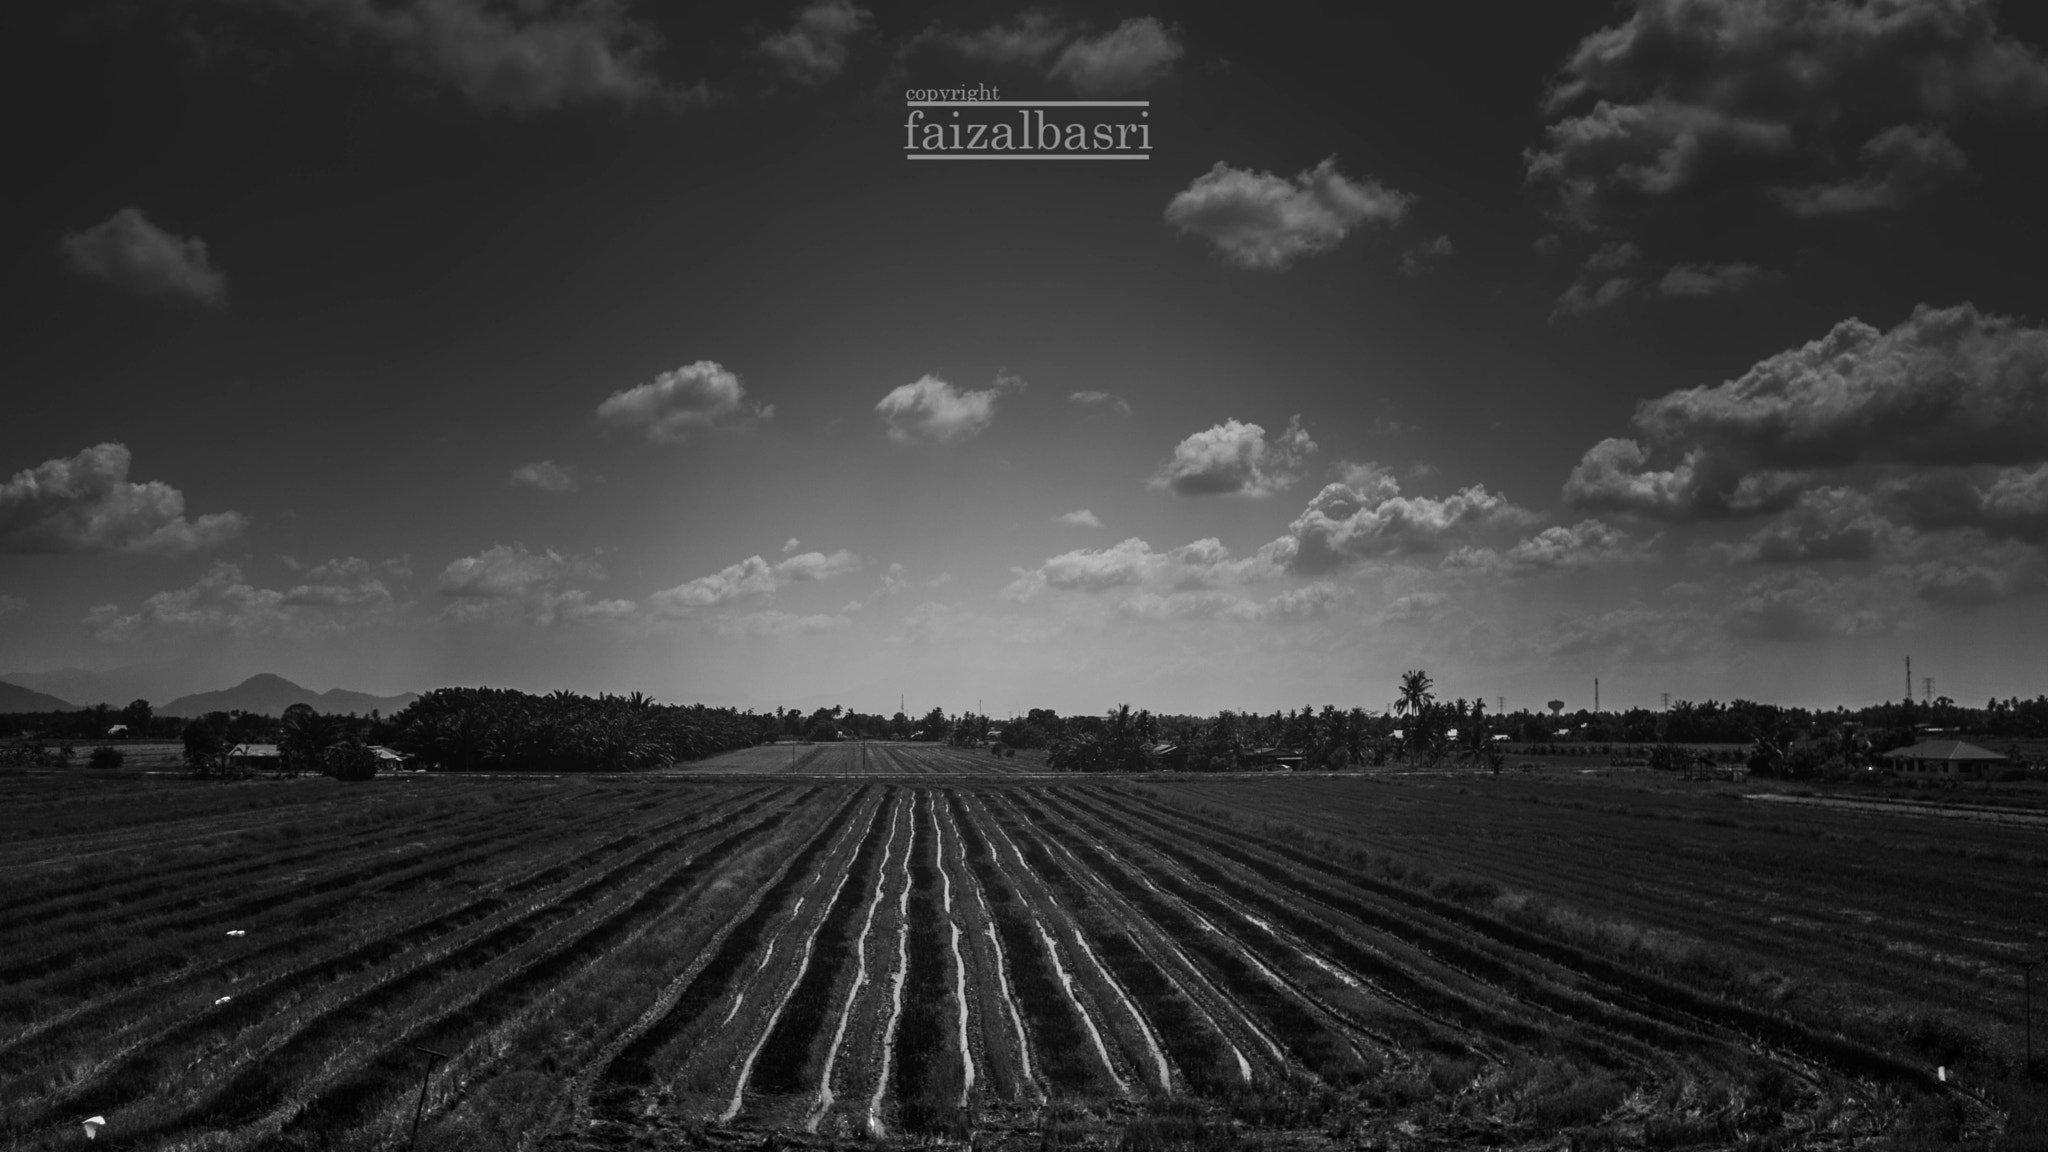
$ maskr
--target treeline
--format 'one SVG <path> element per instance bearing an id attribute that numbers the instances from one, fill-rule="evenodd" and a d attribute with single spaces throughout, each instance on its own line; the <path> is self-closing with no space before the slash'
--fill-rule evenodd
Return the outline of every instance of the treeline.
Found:
<path id="1" fill-rule="evenodd" d="M 392 746 L 433 771 L 629 771 L 661 767 L 771 740 L 780 732 L 780 718 L 722 707 L 664 705 L 643 694 L 586 696 L 564 691 L 539 696 L 507 688 L 442 688 L 426 694 L 393 717 Z"/>

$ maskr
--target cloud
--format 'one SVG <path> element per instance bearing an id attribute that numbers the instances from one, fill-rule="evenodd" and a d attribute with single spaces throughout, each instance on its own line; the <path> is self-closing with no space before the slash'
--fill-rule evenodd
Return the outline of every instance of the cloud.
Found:
<path id="1" fill-rule="evenodd" d="M 1067 83 L 1079 94 L 1090 98 L 1128 94 L 1162 80 L 1185 52 L 1173 30 L 1152 16 L 1127 19 L 1116 28 L 1099 36 L 1078 38 L 1067 45 L 1052 65 L 1048 74 Z"/>
<path id="2" fill-rule="evenodd" d="M 1885 626 L 1877 613 L 1863 606 L 1868 590 L 1850 579 L 1827 579 L 1808 569 L 1763 576 L 1744 587 L 1721 618 L 1726 631 L 1742 640 L 1784 643 L 1822 640 L 1880 631 Z"/>
<path id="3" fill-rule="evenodd" d="M 1935 179 L 1960 170 L 1962 157 L 1939 129 L 1970 115 L 2036 111 L 2048 105 L 2048 60 L 1998 27 L 1995 0 L 1887 0 L 1881 3 L 1839 3 L 1822 0 L 1637 0 L 1628 19 L 1585 37 L 1566 60 L 1544 102 L 1552 120 L 1541 143 L 1524 153 L 1528 178 L 1554 192 L 1558 216 L 1582 227 L 1609 225 L 1658 202 L 1747 190 L 1803 213 L 1864 210 L 1901 204 Z"/>
<path id="4" fill-rule="evenodd" d="M 1133 408 L 1128 402 L 1113 394 L 1101 391 L 1077 391 L 1070 395 L 1070 402 L 1089 410 L 1111 412 L 1117 415 L 1127 417 L 1133 414 Z"/>
<path id="5" fill-rule="evenodd" d="M 1288 534 L 1267 547 L 1293 571 L 1318 575 L 1359 559 L 1437 553 L 1486 529 L 1523 524 L 1532 518 L 1529 513 L 1477 484 L 1442 498 L 1401 496 L 1398 482 L 1384 469 L 1369 465 L 1351 470 L 1348 481 L 1326 485 L 1289 527 Z"/>
<path id="6" fill-rule="evenodd" d="M 317 564 L 305 572 L 305 581 L 285 591 L 282 603 L 293 607 L 356 608 L 388 604 L 392 599 L 388 588 L 378 574 L 405 570 L 402 564 L 389 561 L 377 566 L 360 558 L 348 557 Z"/>
<path id="7" fill-rule="evenodd" d="M 1183 495 L 1239 495 L 1262 499 L 1299 481 L 1305 457 L 1317 447 L 1303 428 L 1298 415 L 1291 418 L 1286 430 L 1269 443 L 1262 425 L 1242 423 L 1233 418 L 1182 440 L 1150 483 L 1153 488 L 1169 489 Z"/>
<path id="8" fill-rule="evenodd" d="M 787 539 L 781 549 L 782 554 L 787 555 L 796 551 L 801 545 L 800 541 L 797 537 L 792 537 Z"/>
<path id="9" fill-rule="evenodd" d="M 1268 173 L 1234 169 L 1220 161 L 1172 198 L 1165 211 L 1166 221 L 1181 232 L 1192 232 L 1206 239 L 1227 262 L 1243 268 L 1278 271 L 1287 268 L 1299 257 L 1331 251 L 1352 231 L 1370 225 L 1390 227 L 1402 223 L 1415 199 L 1412 195 L 1392 190 L 1369 178 L 1355 180 L 1338 173 L 1333 156 L 1290 180 Z"/>
<path id="10" fill-rule="evenodd" d="M 1795 503 L 1781 515 L 1731 547 L 1718 549 L 1725 558 L 1733 562 L 1810 563 L 1871 559 L 1898 542 L 1903 532 L 1875 510 L 1871 498 L 1865 493 L 1845 487 L 1825 487 L 1802 492 Z"/>
<path id="11" fill-rule="evenodd" d="M 149 221 L 139 209 L 131 206 L 119 210 L 106 220 L 83 231 L 64 235 L 59 245 L 71 270 L 77 274 L 104 279 L 138 295 L 181 298 L 207 306 L 220 307 L 226 305 L 226 278 L 210 261 L 207 245 L 197 237 L 181 237 L 165 231 Z"/>
<path id="12" fill-rule="evenodd" d="M 1092 593 L 1127 587 L 1149 586 L 1162 591 L 1192 591 L 1278 576 L 1280 570 L 1266 550 L 1238 559 L 1216 538 L 1206 538 L 1161 553 L 1139 537 L 1131 537 L 1105 549 L 1076 549 L 1048 559 L 1036 569 L 1013 569 L 1016 578 L 999 593 L 1005 599 L 1027 602 L 1046 590 Z"/>
<path id="13" fill-rule="evenodd" d="M 1648 543 L 1635 541 L 1626 533 L 1594 518 L 1569 526 L 1552 526 L 1502 552 L 1489 548 L 1464 546 L 1448 554 L 1443 566 L 1522 575 L 1555 570 L 1577 570 L 1650 560 L 1653 554 Z"/>
<path id="14" fill-rule="evenodd" d="M 1964 554 L 1944 556 L 1907 566 L 1900 571 L 1915 597 L 1938 607 L 1963 609 L 1976 608 L 2048 591 L 2048 562 L 2037 549 L 2006 545 L 1967 550 Z"/>
<path id="15" fill-rule="evenodd" d="M 629 106 L 660 97 L 677 104 L 703 98 L 704 89 L 668 93 L 650 64 L 660 39 L 649 25 L 632 19 L 623 0 L 527 0 L 501 5 L 479 0 L 266 0 L 273 7 L 322 25 L 345 39 L 366 41 L 386 48 L 401 67 L 453 88 L 478 107 L 524 113 L 581 104 L 614 103 Z"/>
<path id="16" fill-rule="evenodd" d="M 790 555 L 772 564 L 756 554 L 707 576 L 699 577 L 647 597 L 650 604 L 658 613 L 677 618 L 692 616 L 702 610 L 738 600 L 767 597 L 791 583 L 826 580 L 858 570 L 863 565 L 859 557 L 844 549 L 828 554 L 815 551 Z"/>
<path id="17" fill-rule="evenodd" d="M 1403 252 L 1398 265 L 1399 272 L 1406 276 L 1418 276 L 1432 269 L 1443 260 L 1450 258 L 1454 253 L 1453 245 L 1448 236 L 1441 235 L 1432 239 L 1416 243 Z"/>
<path id="18" fill-rule="evenodd" d="M 0 594 L 0 619 L 25 613 L 29 606 L 29 601 L 24 598 L 8 594 Z"/>
<path id="19" fill-rule="evenodd" d="M 1555 302 L 1551 318 L 1581 314 L 1606 307 L 1635 290 L 1639 283 L 1637 270 L 1642 260 L 1642 250 L 1634 243 L 1616 242 L 1603 245 L 1587 259 L 1578 277 Z"/>
<path id="20" fill-rule="evenodd" d="M 595 622 L 619 620 L 634 615 L 639 607 L 630 600 L 601 598 L 586 588 L 572 586 L 572 582 L 602 580 L 606 573 L 597 559 L 548 550 L 536 553 L 517 545 L 501 545 L 449 563 L 438 578 L 438 590 L 451 600 L 443 618 L 459 623 L 493 621 L 500 623 L 529 622 L 545 626 L 560 622 Z"/>
<path id="21" fill-rule="evenodd" d="M 1102 522 L 1091 510 L 1081 509 L 1059 515 L 1056 519 L 1060 522 L 1068 525 L 1095 528 L 1102 528 Z"/>
<path id="22" fill-rule="evenodd" d="M 1821 216 L 1899 208 L 1964 174 L 1969 169 L 1965 155 L 1939 128 L 1914 125 L 1895 125 L 1872 136 L 1861 149 L 1864 172 L 1851 179 L 1803 186 L 1775 188 L 1773 194 L 1781 204 L 1798 216 Z"/>
<path id="23" fill-rule="evenodd" d="M 1716 265 L 1681 264 L 1672 267 L 1658 283 L 1658 291 L 1665 296 L 1701 296 L 1736 293 L 1763 281 L 1775 278 L 1775 274 L 1767 272 L 1752 264 L 1742 263 L 1729 263 Z"/>
<path id="24" fill-rule="evenodd" d="M 1761 361 L 1739 378 L 1718 385 L 1679 390 L 1640 404 L 1634 418 L 1641 439 L 1609 438 L 1589 449 L 1566 482 L 1564 498 L 1575 506 L 1678 520 L 1775 513 L 1791 506 L 1803 491 L 1852 479 L 1867 485 L 1887 478 L 1900 497 L 1960 483 L 1954 470 L 2048 463 L 2048 329 L 2026 327 L 1965 305 L 1942 309 L 1923 306 L 1887 333 L 1856 320 L 1843 321 L 1822 339 Z M 2023 507 L 2027 485 L 2014 473 L 2006 488 L 1984 488 L 1975 505 L 1989 509 L 1995 489 L 2011 508 Z"/>
<path id="25" fill-rule="evenodd" d="M 974 33 L 929 33 L 928 37 L 970 60 L 997 64 L 1040 63 L 1071 38 L 1072 33 L 1045 10 L 1032 10 L 1024 13 L 1011 25 L 995 24 Z"/>
<path id="26" fill-rule="evenodd" d="M 247 581 L 239 565 L 219 561 L 189 587 L 158 592 L 146 598 L 134 612 L 124 613 L 112 602 L 93 607 L 84 619 L 99 642 L 120 643 L 157 637 L 226 634 L 242 637 L 273 636 L 302 640 L 343 633 L 352 629 L 392 621 L 393 598 L 371 564 L 353 557 L 319 564 L 307 573 L 309 581 L 285 590 L 261 588 Z"/>
<path id="27" fill-rule="evenodd" d="M 510 474 L 508 484 L 530 487 L 543 492 L 558 494 L 577 491 L 581 484 L 575 467 L 556 464 L 550 460 L 541 460 L 516 467 Z"/>
<path id="28" fill-rule="evenodd" d="M 977 436 L 993 422 L 998 398 L 1007 392 L 1022 391 L 1027 385 L 1021 378 L 999 374 L 994 385 L 984 390 L 962 390 L 929 373 L 915 382 L 892 389 L 876 406 L 891 439 L 901 443 L 924 441 L 943 443 Z"/>
<path id="29" fill-rule="evenodd" d="M 186 518 L 182 492 L 160 481 L 129 482 L 131 455 L 125 444 L 109 442 L 90 447 L 71 458 L 56 458 L 20 472 L 0 486 L 0 553 L 120 552 L 179 553 L 215 546 L 239 534 L 247 524 L 244 516 L 233 511 Z"/>
<path id="30" fill-rule="evenodd" d="M 849 54 L 849 40 L 871 22 L 871 14 L 847 0 L 822 0 L 800 10 L 791 29 L 766 37 L 760 48 L 790 80 L 805 84 L 817 84 L 833 78 L 843 71 Z"/>
<path id="31" fill-rule="evenodd" d="M 738 376 L 712 360 L 703 360 L 658 375 L 653 381 L 614 393 L 596 408 L 597 420 L 609 426 L 638 429 L 653 443 L 679 443 L 695 432 L 746 430 L 772 418 L 775 408 L 750 401 Z"/>
<path id="32" fill-rule="evenodd" d="M 447 564 L 437 581 L 440 593 L 453 597 L 487 599 L 518 599 L 558 587 L 571 578 L 603 578 L 603 570 L 594 559 L 566 555 L 550 550 L 535 554 L 516 544 L 498 545 L 472 556 L 461 557 Z"/>

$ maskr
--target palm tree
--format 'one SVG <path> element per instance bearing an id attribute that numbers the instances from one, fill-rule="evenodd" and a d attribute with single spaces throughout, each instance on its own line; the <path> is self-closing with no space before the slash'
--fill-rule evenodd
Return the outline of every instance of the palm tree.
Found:
<path id="1" fill-rule="evenodd" d="M 1425 670 L 1410 670 L 1402 675 L 1395 707 L 1396 713 L 1409 718 L 1406 735 L 1411 758 L 1418 753 L 1426 753 L 1433 745 L 1436 706 L 1432 692 L 1433 682 Z"/>

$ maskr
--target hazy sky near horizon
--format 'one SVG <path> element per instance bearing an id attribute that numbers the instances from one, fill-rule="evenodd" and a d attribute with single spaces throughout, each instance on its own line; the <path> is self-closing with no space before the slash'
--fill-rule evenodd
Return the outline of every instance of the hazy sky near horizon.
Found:
<path id="1" fill-rule="evenodd" d="M 647 692 L 678 701 L 994 711 L 1385 705 L 1403 669 L 1429 669 L 1443 695 L 1589 706 L 1596 675 L 1607 707 L 1743 697 L 1825 706 L 1898 697 L 1907 654 L 1937 692 L 1968 702 L 2048 691 L 2048 11 L 1974 0 L 1664 0 L 1500 6 L 1488 21 L 1446 6 L 866 4 L 676 6 L 629 0 L 181 0 L 53 6 L 14 129 L 16 188 L 0 227 L 0 672 L 145 665 L 181 692 L 272 670 L 314 687 L 394 692 L 454 683 Z M 1149 100 L 1150 158 L 1128 162 L 905 161 L 906 89 L 984 84 L 1015 100 Z"/>

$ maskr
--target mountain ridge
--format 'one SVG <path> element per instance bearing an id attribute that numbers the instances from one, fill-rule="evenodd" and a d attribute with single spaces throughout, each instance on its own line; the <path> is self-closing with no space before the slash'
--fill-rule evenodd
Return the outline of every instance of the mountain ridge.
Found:
<path id="1" fill-rule="evenodd" d="M 181 696 L 155 709 L 161 715 L 192 717 L 215 711 L 239 711 L 276 716 L 295 704 L 305 704 L 322 713 L 395 713 L 420 697 L 410 692 L 384 697 L 337 688 L 322 692 L 315 692 L 273 673 L 259 673 L 230 688 Z"/>

